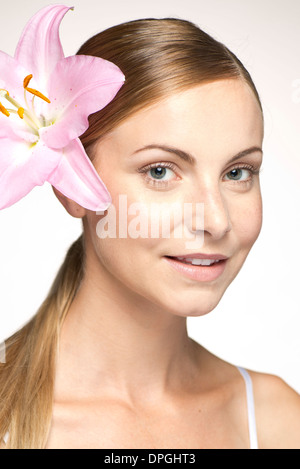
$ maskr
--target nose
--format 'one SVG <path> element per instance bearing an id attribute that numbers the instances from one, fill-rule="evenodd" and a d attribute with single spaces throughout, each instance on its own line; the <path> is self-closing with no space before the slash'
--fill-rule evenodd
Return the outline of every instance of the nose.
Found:
<path id="1" fill-rule="evenodd" d="M 193 203 L 192 218 L 189 230 L 194 233 L 200 230 L 210 235 L 214 239 L 218 240 L 225 236 L 226 233 L 232 229 L 228 204 L 218 184 L 214 188 L 212 186 L 195 191 L 193 198 Z M 197 204 L 202 204 L 202 217 L 198 216 L 200 212 L 197 208 Z"/>

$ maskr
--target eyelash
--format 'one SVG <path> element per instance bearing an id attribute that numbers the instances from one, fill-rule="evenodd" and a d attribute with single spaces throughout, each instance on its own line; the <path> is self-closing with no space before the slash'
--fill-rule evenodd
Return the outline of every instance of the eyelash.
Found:
<path id="1" fill-rule="evenodd" d="M 173 170 L 175 173 L 177 168 L 173 163 L 169 162 L 160 162 L 156 163 L 150 164 L 138 170 L 139 173 L 142 173 L 144 178 L 145 178 L 146 182 L 153 186 L 166 187 L 170 185 L 170 182 L 172 185 L 172 182 L 168 181 L 164 181 L 156 180 L 152 178 L 147 175 L 147 172 L 151 170 L 159 167 L 162 168 L 167 168 Z"/>
<path id="2" fill-rule="evenodd" d="M 143 176 L 148 184 L 162 188 L 170 186 L 174 181 L 167 181 L 157 180 L 148 176 L 147 173 L 149 170 L 157 168 L 167 168 L 172 170 L 176 173 L 177 166 L 170 162 L 160 162 L 156 163 L 152 163 L 138 170 L 138 172 L 143 174 Z M 225 176 L 234 170 L 239 169 L 244 169 L 249 170 L 251 174 L 250 178 L 245 179 L 247 180 L 237 181 L 232 180 L 230 181 L 240 184 L 248 184 L 252 182 L 254 175 L 260 174 L 260 169 L 255 169 L 252 165 L 246 164 L 241 164 L 236 165 L 225 174 Z"/>

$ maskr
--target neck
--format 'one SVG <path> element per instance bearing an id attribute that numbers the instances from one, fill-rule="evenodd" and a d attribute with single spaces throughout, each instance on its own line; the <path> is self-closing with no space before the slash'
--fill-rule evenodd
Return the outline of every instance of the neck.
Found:
<path id="1" fill-rule="evenodd" d="M 156 398 L 161 394 L 175 390 L 187 382 L 198 366 L 195 350 L 195 343 L 187 336 L 186 319 L 164 311 L 152 302 L 142 298 L 116 281 L 112 282 L 98 272 L 99 266 L 89 266 L 85 272 L 85 277 L 70 309 L 62 329 L 58 364 L 57 387 L 60 396 L 64 394 L 63 389 L 74 390 L 77 395 L 102 393 L 106 390 L 110 393 L 122 394 L 127 400 L 132 400 Z"/>

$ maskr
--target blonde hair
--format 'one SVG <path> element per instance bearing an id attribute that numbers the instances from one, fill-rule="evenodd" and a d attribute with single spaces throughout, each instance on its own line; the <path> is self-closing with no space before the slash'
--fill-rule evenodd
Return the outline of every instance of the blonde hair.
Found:
<path id="1" fill-rule="evenodd" d="M 237 57 L 224 46 L 190 22 L 183 20 L 169 18 L 165 19 L 148 19 L 133 21 L 113 27 L 89 39 L 77 53 L 102 57 L 117 64 L 125 75 L 126 82 L 112 102 L 102 110 L 89 117 L 90 126 L 81 139 L 86 149 L 123 121 L 141 109 L 177 91 L 204 83 L 225 79 L 241 79 L 250 86 L 261 108 L 259 96 L 249 74 Z M 49 292 L 47 297 L 36 314 L 25 326 L 6 341 L 6 362 L 0 365 L 0 442 L 9 431 L 9 438 L 6 447 L 10 449 L 43 449 L 46 445 L 51 425 L 55 374 L 58 345 L 61 326 L 83 278 L 85 266 L 84 232 L 71 246 Z"/>

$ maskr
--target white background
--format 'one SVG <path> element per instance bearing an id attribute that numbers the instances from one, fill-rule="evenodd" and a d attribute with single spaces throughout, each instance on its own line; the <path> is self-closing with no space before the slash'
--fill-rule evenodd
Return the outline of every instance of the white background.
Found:
<path id="1" fill-rule="evenodd" d="M 188 319 L 190 335 L 213 352 L 228 361 L 256 370 L 279 375 L 300 393 L 300 316 L 299 312 L 300 218 L 300 44 L 300 0 L 173 0 L 109 0 L 69 0 L 76 10 L 67 14 L 62 23 L 61 37 L 65 55 L 73 55 L 84 41 L 101 30 L 124 21 L 148 17 L 177 17 L 191 20 L 230 48 L 242 61 L 252 76 L 260 94 L 265 113 L 266 131 L 263 168 L 261 182 L 264 205 L 263 229 L 245 264 L 216 309 L 206 317 Z M 37 187 L 27 197 L 11 208 L 0 212 L 0 341 L 22 326 L 35 312 L 45 297 L 69 246 L 81 233 L 81 221 L 70 217 L 55 198 L 50 185 L 46 183 L 43 187 Z M 11 0 L 1 3 L 0 49 L 12 55 L 24 25 L 39 9 L 51 3 L 44 0 Z"/>

